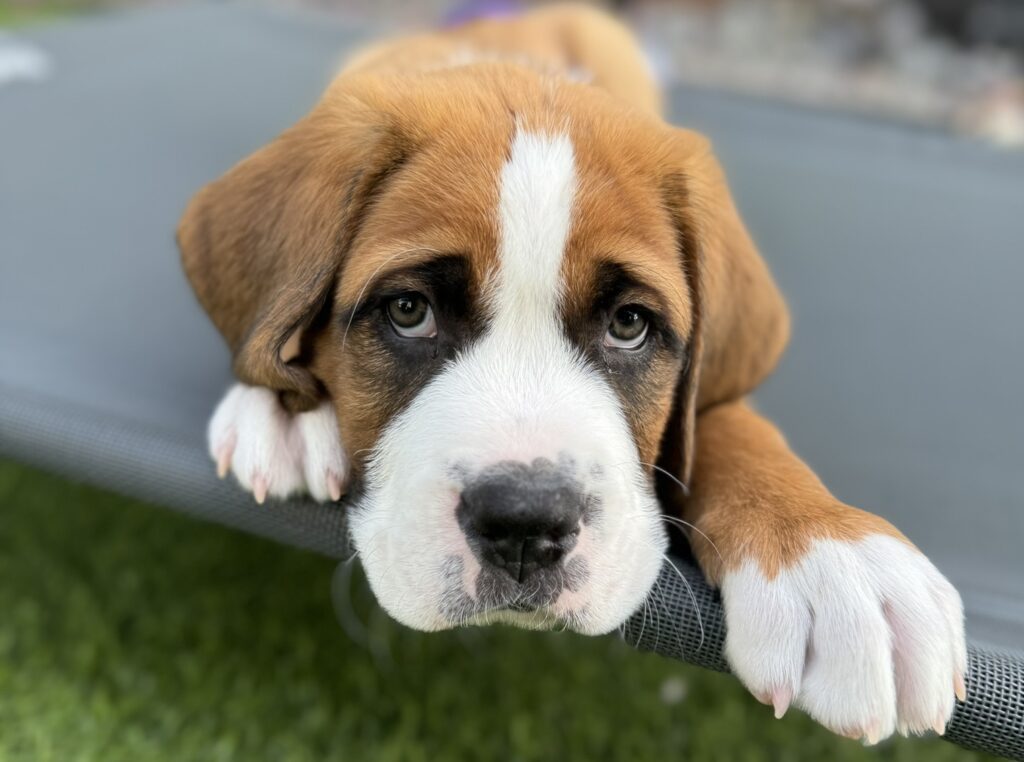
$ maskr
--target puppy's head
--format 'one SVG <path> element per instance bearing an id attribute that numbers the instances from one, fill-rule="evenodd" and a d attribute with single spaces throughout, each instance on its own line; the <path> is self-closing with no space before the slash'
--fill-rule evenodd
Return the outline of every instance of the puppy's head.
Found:
<path id="1" fill-rule="evenodd" d="M 705 140 L 623 107 L 593 88 L 549 81 L 512 67 L 495 65 L 429 73 L 417 81 L 361 76 L 342 77 L 304 120 L 199 193 L 178 229 L 183 261 L 199 298 L 233 348 L 236 374 L 244 381 L 277 389 L 291 409 L 302 410 L 330 396 L 361 488 L 349 512 L 352 535 L 379 602 L 398 620 L 423 630 L 496 620 L 598 633 L 613 629 L 640 605 L 656 577 L 667 541 L 656 491 L 671 503 L 689 478 L 696 411 L 702 406 L 745 393 L 771 369 L 785 341 L 786 319 L 781 301 L 739 218 Z"/>

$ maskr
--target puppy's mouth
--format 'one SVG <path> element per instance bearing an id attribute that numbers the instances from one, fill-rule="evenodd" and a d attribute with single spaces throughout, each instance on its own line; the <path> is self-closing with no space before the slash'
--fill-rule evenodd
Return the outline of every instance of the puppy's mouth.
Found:
<path id="1" fill-rule="evenodd" d="M 460 622 L 458 626 L 487 626 L 497 624 L 501 624 L 529 630 L 546 630 L 563 629 L 571 626 L 574 616 L 564 612 L 560 613 L 555 611 L 552 607 L 533 607 L 527 604 L 517 603 L 511 603 L 503 607 L 486 610 Z"/>
<path id="2" fill-rule="evenodd" d="M 529 613 L 537 611 L 540 607 L 538 605 L 531 603 L 519 601 L 512 601 L 504 606 L 504 609 L 512 612 Z"/>
<path id="3" fill-rule="evenodd" d="M 446 581 L 442 610 L 442 616 L 453 625 L 489 623 L 499 621 L 530 627 L 554 626 L 562 623 L 569 614 L 564 608 L 565 596 L 576 592 L 588 577 L 584 558 L 574 557 L 558 567 L 536 576 L 523 585 L 502 570 L 474 564 L 473 573 L 467 573 L 467 558 L 455 554 L 446 561 L 444 574 Z"/>

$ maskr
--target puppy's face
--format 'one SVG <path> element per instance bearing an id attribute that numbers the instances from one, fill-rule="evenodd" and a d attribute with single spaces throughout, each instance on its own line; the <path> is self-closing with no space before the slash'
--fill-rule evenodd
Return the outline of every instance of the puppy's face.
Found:
<path id="1" fill-rule="evenodd" d="M 697 362 L 696 240 L 694 200 L 706 190 L 705 147 L 582 86 L 552 84 L 501 66 L 471 76 L 454 72 L 432 74 L 430 83 L 368 82 L 337 86 L 305 121 L 201 193 L 179 231 L 185 263 L 201 300 L 235 348 L 238 376 L 302 398 L 325 391 L 332 397 L 359 486 L 350 514 L 350 530 L 376 596 L 393 617 L 421 630 L 501 620 L 529 627 L 564 626 L 589 634 L 613 630 L 643 602 L 661 565 L 667 540 L 653 486 L 656 462 L 685 479 L 695 396 L 692 371 Z"/>
<path id="2" fill-rule="evenodd" d="M 609 631 L 640 604 L 661 565 L 665 537 L 650 478 L 686 348 L 690 311 L 675 234 L 655 188 L 638 181 L 595 136 L 520 115 L 487 134 L 487 144 L 469 148 L 471 135 L 459 135 L 460 145 L 437 144 L 410 158 L 388 179 L 343 270 L 330 326 L 318 339 L 313 365 L 332 391 L 347 446 L 366 451 L 363 494 L 350 515 L 352 535 L 378 599 L 397 619 L 420 629 L 437 629 L 463 623 L 500 620 L 531 626 L 565 624 L 584 632 Z"/>

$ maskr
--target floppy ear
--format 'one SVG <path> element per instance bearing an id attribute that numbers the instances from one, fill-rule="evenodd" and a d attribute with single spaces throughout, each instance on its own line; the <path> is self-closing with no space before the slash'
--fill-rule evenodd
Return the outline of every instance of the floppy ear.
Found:
<path id="1" fill-rule="evenodd" d="M 662 451 L 664 466 L 688 485 L 691 476 L 697 415 L 710 406 L 747 395 L 775 368 L 789 337 L 789 317 L 784 300 L 739 215 L 727 185 L 725 176 L 706 139 L 686 130 L 674 130 L 675 166 L 662 180 L 666 204 L 675 225 L 693 308 L 694 320 L 687 361 L 680 377 L 670 429 L 666 431 Z"/>
<path id="2" fill-rule="evenodd" d="M 226 339 L 233 354 L 233 369 L 239 380 L 279 391 L 283 401 L 292 411 L 311 409 L 324 394 L 322 386 L 307 367 L 308 331 L 328 309 L 342 258 L 355 235 L 374 187 L 398 164 L 402 150 L 399 139 L 374 122 L 379 121 L 360 101 L 338 97 L 328 106 L 321 105 L 296 125 L 199 192 L 190 202 L 178 227 L 177 237 L 184 269 L 204 309 Z"/>

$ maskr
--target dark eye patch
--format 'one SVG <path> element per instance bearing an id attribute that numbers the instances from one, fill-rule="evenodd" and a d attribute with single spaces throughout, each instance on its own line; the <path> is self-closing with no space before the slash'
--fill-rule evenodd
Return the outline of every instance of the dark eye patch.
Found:
<path id="1" fill-rule="evenodd" d="M 576 295 L 575 300 L 567 300 L 563 314 L 564 328 L 568 338 L 590 362 L 593 367 L 604 375 L 619 397 L 628 420 L 636 433 L 643 429 L 675 385 L 686 358 L 687 346 L 665 318 L 668 310 L 662 294 L 658 289 L 642 281 L 617 262 L 603 262 L 596 268 L 588 295 Z M 606 346 L 603 339 L 618 309 L 629 305 L 641 309 L 648 322 L 648 337 L 638 349 L 627 350 Z"/>
<path id="2" fill-rule="evenodd" d="M 477 304 L 477 289 L 468 257 L 460 254 L 445 254 L 419 263 L 413 267 L 395 269 L 379 276 L 367 286 L 365 295 L 357 306 L 339 311 L 338 318 L 343 333 L 359 334 L 359 342 L 365 350 L 368 341 L 391 356 L 390 369 L 410 383 L 432 373 L 436 364 L 451 358 L 483 332 L 483 319 Z M 397 335 L 387 315 L 389 302 L 408 294 L 422 294 L 430 304 L 437 326 L 437 335 L 432 338 L 411 338 Z M 408 365 L 408 374 L 402 365 Z"/>
<path id="3" fill-rule="evenodd" d="M 408 267 L 384 273 L 368 285 L 359 303 L 340 309 L 336 315 L 335 334 L 339 342 L 344 341 L 342 355 L 346 358 L 345 384 L 362 396 L 363 403 L 352 411 L 352 417 L 362 416 L 364 430 L 374 431 L 408 405 L 419 391 L 452 359 L 481 335 L 484 329 L 473 270 L 467 257 L 457 254 L 447 254 Z M 436 336 L 427 338 L 402 336 L 395 330 L 387 314 L 388 303 L 397 297 L 412 293 L 421 294 L 429 300 L 436 324 Z"/>
<path id="4" fill-rule="evenodd" d="M 598 266 L 590 291 L 590 298 L 579 300 L 569 314 L 564 315 L 566 330 L 571 340 L 584 350 L 592 344 L 600 344 L 603 336 L 618 309 L 627 306 L 638 307 L 650 324 L 651 338 L 671 351 L 679 351 L 683 345 L 663 317 L 666 310 L 663 297 L 660 293 L 631 274 L 620 263 L 604 262 Z"/>
<path id="5" fill-rule="evenodd" d="M 338 318 L 343 328 L 363 323 L 380 316 L 388 302 L 405 294 L 421 293 L 428 299 L 438 321 L 438 342 L 461 343 L 479 331 L 481 322 L 476 310 L 476 288 L 468 258 L 459 254 L 445 254 L 410 267 L 398 269 L 382 274 L 368 285 L 358 305 L 350 306 L 338 312 Z"/>

